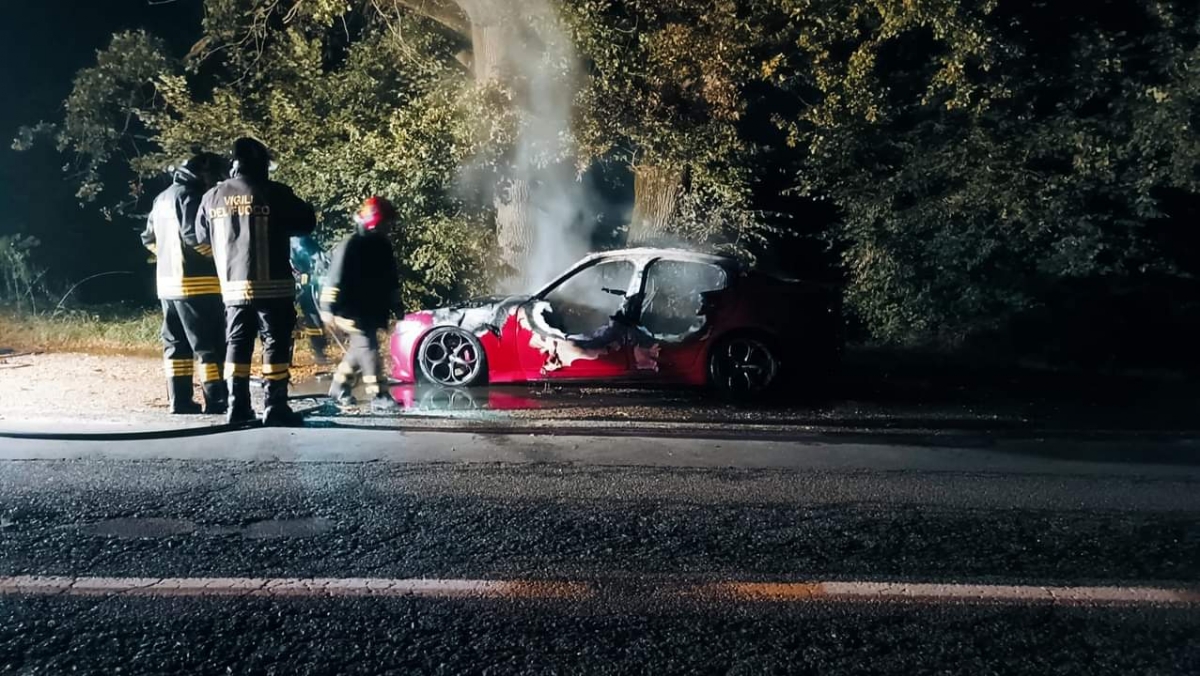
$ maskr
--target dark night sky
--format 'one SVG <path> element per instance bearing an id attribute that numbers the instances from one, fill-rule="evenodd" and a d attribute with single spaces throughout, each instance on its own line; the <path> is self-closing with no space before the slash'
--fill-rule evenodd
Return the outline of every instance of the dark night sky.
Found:
<path id="1" fill-rule="evenodd" d="M 114 31 L 143 27 L 168 40 L 176 54 L 184 53 L 198 35 L 202 0 L 178 0 L 164 4 L 152 4 L 147 0 L 0 0 L 5 6 L 0 32 L 0 88 L 5 94 L 0 111 L 0 235 L 17 231 L 32 232 L 47 241 L 49 233 L 74 244 L 51 255 L 69 257 L 70 266 L 82 274 L 134 266 L 145 257 L 138 249 L 132 221 L 104 222 L 95 207 L 81 210 L 74 207 L 74 188 L 64 183 L 61 170 L 64 159 L 47 144 L 31 152 L 17 153 L 10 148 L 19 127 L 43 120 L 58 121 L 75 72 L 94 63 L 95 51 L 104 47 Z M 107 284 L 113 295 L 138 295 L 125 284 Z M 90 295 L 107 296 L 101 288 Z M 55 221 L 52 229 L 48 227 L 47 220 Z M 46 245 L 43 254 L 51 254 Z"/>

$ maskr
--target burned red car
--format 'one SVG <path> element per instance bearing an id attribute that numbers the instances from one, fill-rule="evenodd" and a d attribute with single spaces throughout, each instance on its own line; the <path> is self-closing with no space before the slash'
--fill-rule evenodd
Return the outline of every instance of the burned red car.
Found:
<path id="1" fill-rule="evenodd" d="M 411 313 L 398 323 L 390 340 L 394 379 L 404 383 L 422 381 L 451 387 L 537 381 L 610 381 L 709 386 L 729 395 L 763 393 L 786 376 L 827 369 L 840 352 L 839 310 L 837 295 L 824 286 L 783 279 L 747 268 L 734 258 L 672 249 L 639 248 L 591 254 L 532 295 L 484 298 L 452 307 Z"/>

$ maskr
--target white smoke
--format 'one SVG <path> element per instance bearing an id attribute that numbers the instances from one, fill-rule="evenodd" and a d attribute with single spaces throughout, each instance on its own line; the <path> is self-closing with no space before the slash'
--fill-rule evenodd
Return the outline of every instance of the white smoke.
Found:
<path id="1" fill-rule="evenodd" d="M 571 121 L 580 68 L 573 45 L 554 9 L 544 0 L 525 0 L 527 16 L 536 27 L 537 42 L 526 40 L 512 62 L 514 67 L 525 71 L 523 75 L 529 86 L 528 116 L 519 136 L 516 159 L 518 171 L 531 170 L 538 176 L 531 186 L 531 206 L 536 240 L 524 280 L 536 287 L 548 281 L 589 251 L 596 214 L 592 204 L 594 198 L 575 172 L 573 137 L 571 133 Z M 542 48 L 540 55 L 529 48 L 538 43 Z M 551 150 L 552 155 L 539 157 L 543 148 Z"/>
<path id="2" fill-rule="evenodd" d="M 515 94 L 515 104 L 520 110 L 520 121 L 515 144 L 502 173 L 528 182 L 529 197 L 528 214 L 533 230 L 533 240 L 519 279 L 508 281 L 509 291 L 534 289 L 558 275 L 590 250 L 592 232 L 595 226 L 599 199 L 578 176 L 575 163 L 575 144 L 571 122 L 580 69 L 573 44 L 557 12 L 547 0 L 502 0 L 499 20 L 504 24 L 506 37 L 502 57 L 503 76 Z"/>

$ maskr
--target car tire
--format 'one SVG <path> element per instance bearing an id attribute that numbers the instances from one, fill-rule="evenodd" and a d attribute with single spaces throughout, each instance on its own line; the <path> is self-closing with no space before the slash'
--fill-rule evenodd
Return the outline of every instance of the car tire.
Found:
<path id="1" fill-rule="evenodd" d="M 418 372 L 424 381 L 446 387 L 469 387 L 486 382 L 487 356 L 478 338 L 468 332 L 456 327 L 438 327 L 430 331 L 418 346 L 416 358 Z"/>
<path id="2" fill-rule="evenodd" d="M 755 334 L 742 333 L 724 337 L 718 340 L 708 354 L 708 380 L 710 388 L 722 398 L 737 401 L 752 400 L 772 392 L 782 379 L 783 370 L 778 351 L 767 337 Z"/>

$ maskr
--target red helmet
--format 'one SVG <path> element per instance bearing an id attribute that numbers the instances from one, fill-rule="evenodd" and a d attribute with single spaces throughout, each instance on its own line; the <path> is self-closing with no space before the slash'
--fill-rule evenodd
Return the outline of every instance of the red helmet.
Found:
<path id="1" fill-rule="evenodd" d="M 355 215 L 355 222 L 366 231 L 372 231 L 382 223 L 396 218 L 397 212 L 387 199 L 379 196 L 372 196 L 365 200 Z"/>

